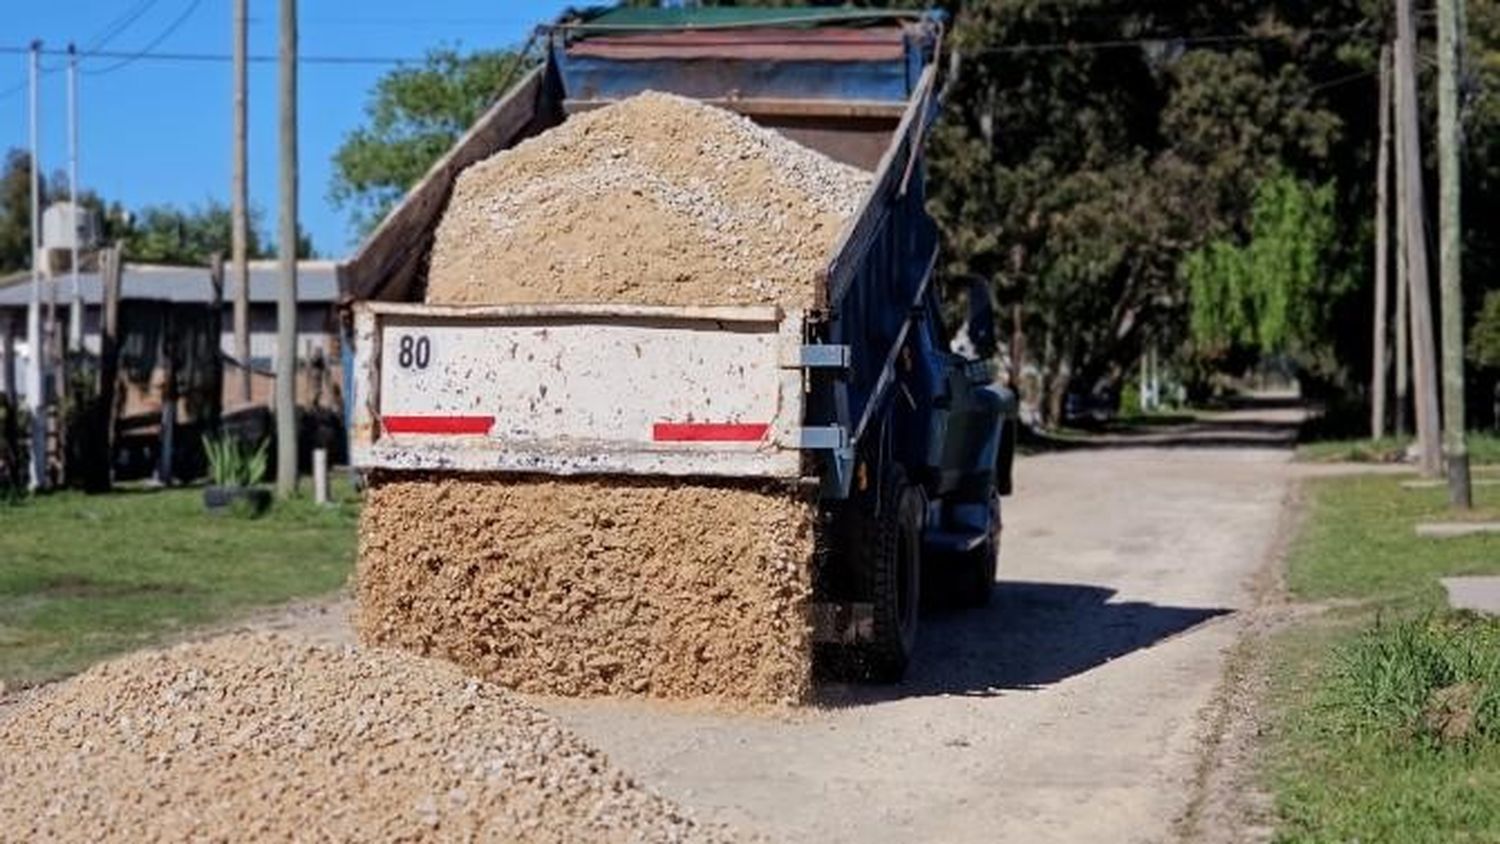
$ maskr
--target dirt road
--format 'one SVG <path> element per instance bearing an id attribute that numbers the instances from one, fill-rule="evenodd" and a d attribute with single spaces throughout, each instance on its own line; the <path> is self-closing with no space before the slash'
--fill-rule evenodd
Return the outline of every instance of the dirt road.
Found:
<path id="1" fill-rule="evenodd" d="M 826 707 L 793 717 L 725 716 L 638 703 L 547 701 L 543 705 L 641 779 L 705 816 L 788 841 L 1159 841 L 1172 838 L 1192 795 L 1206 727 L 1226 658 L 1270 559 L 1292 477 L 1288 450 L 1279 446 L 1295 411 L 1235 412 L 1194 428 L 1026 459 L 1018 467 L 1018 494 L 1008 501 L 998 600 L 987 610 L 924 617 L 920 653 L 906 683 L 893 688 L 830 688 Z"/>

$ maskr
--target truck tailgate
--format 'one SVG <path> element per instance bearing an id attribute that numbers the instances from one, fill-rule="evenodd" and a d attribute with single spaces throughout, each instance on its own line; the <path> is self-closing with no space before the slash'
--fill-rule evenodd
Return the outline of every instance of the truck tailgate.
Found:
<path id="1" fill-rule="evenodd" d="M 800 364 L 803 312 L 772 307 L 673 307 L 586 305 L 438 306 L 371 302 L 355 306 L 355 384 L 352 456 L 356 467 L 415 470 L 506 471 L 557 474 L 607 473 L 795 478 L 802 473 L 803 370 Z"/>

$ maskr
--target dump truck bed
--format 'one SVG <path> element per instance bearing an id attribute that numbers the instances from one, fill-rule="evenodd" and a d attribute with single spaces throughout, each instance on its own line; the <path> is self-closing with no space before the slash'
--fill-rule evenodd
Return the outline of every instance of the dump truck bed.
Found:
<path id="1" fill-rule="evenodd" d="M 349 369 L 354 463 L 369 468 L 776 477 L 821 475 L 836 496 L 847 492 L 855 448 L 889 398 L 900 350 L 909 344 L 931 348 L 935 341 L 913 314 L 926 298 L 936 256 L 936 232 L 923 209 L 922 141 L 936 108 L 933 56 L 940 27 L 930 16 L 868 13 L 869 28 L 795 28 L 778 40 L 752 28 L 704 31 L 639 28 L 619 17 L 560 23 L 549 31 L 546 59 L 482 116 L 339 270 L 342 293 L 355 316 Z M 813 306 L 805 311 L 720 310 L 706 321 L 701 310 L 655 310 L 616 305 L 548 309 L 442 308 L 420 305 L 434 232 L 458 175 L 465 167 L 561 123 L 567 116 L 648 89 L 680 92 L 741 113 L 839 161 L 874 171 L 871 187 L 814 280 Z M 437 369 L 415 372 L 399 366 L 402 339 L 426 343 Z M 472 417 L 464 430 L 413 430 L 426 417 Z M 513 344 L 526 348 L 521 365 L 496 355 Z M 526 354 L 556 363 L 544 377 Z M 731 358 L 744 361 L 744 373 L 724 368 Z"/>

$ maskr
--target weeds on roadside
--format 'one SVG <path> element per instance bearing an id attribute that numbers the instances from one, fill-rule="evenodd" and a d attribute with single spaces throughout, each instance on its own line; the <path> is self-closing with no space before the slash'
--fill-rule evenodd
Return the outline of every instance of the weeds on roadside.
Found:
<path id="1" fill-rule="evenodd" d="M 1325 727 L 1339 735 L 1356 739 L 1377 738 L 1438 748 L 1461 747 L 1500 742 L 1500 622 L 1465 613 L 1445 613 L 1391 622 L 1381 621 L 1336 652 L 1333 675 L 1319 702 Z"/>

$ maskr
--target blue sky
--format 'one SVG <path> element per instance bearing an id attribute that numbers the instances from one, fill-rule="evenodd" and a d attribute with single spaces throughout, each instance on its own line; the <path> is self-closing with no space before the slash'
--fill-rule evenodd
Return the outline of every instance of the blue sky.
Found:
<path id="1" fill-rule="evenodd" d="M 188 206 L 212 199 L 228 201 L 231 169 L 231 64 L 141 59 L 112 70 L 118 59 L 96 58 L 80 62 L 80 183 L 132 208 L 160 202 Z M 468 0 L 362 0 L 356 3 L 333 0 L 299 0 L 300 51 L 305 55 L 415 57 L 440 44 L 473 49 L 520 44 L 535 24 L 551 20 L 570 3 L 553 0 L 515 2 Z M 82 49 L 107 32 L 110 24 L 139 10 L 140 14 L 102 48 L 135 53 L 165 34 L 153 52 L 231 53 L 232 0 L 10 0 L 0 19 L 0 48 L 23 47 L 35 37 L 60 50 L 73 40 Z M 388 66 L 303 65 L 299 72 L 300 216 L 320 255 L 340 257 L 354 244 L 348 217 L 328 202 L 332 154 L 347 133 L 361 123 L 368 91 Z M 262 212 L 262 229 L 274 235 L 277 181 L 276 67 L 273 63 L 249 65 L 249 202 Z M 28 138 L 25 55 L 0 54 L 0 149 L 25 146 Z M 42 77 L 41 160 L 46 173 L 67 165 L 66 73 L 56 72 Z M 277 46 L 277 0 L 249 0 L 249 53 L 274 56 Z M 43 67 L 63 64 L 58 57 L 47 57 Z"/>

